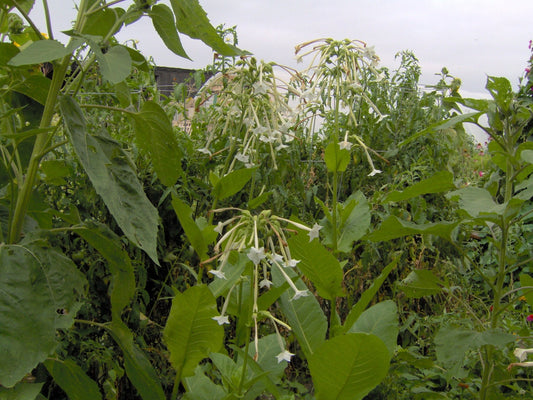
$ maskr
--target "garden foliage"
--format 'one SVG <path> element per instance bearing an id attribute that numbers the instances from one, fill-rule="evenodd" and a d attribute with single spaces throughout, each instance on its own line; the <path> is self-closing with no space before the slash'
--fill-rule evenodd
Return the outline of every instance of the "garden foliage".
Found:
<path id="1" fill-rule="evenodd" d="M 468 99 L 460 96 L 460 81 L 443 68 L 435 85 L 421 89 L 419 63 L 412 52 L 399 52 L 396 71 L 381 67 L 375 49 L 362 41 L 323 39 L 297 45 L 295 54 L 305 67 L 298 70 L 256 59 L 238 47 L 235 29 L 213 28 L 197 0 L 170 0 L 170 6 L 154 0 L 135 0 L 128 9 L 119 8 L 121 1 L 80 0 L 67 45 L 55 40 L 51 22 L 45 35 L 31 20 L 33 0 L 1 0 L 0 5 L 0 324 L 0 397 L 23 399 L 245 399 L 526 398 L 531 390 L 529 308 L 533 306 L 531 199 L 533 193 L 532 94 L 529 68 L 516 93 L 506 78 L 488 77 L 486 87 L 491 99 Z M 172 97 L 159 96 L 149 63 L 134 45 L 118 44 L 114 34 L 142 17 L 150 18 L 159 37 L 177 56 L 188 58 L 179 36 L 198 38 L 215 51 L 214 64 L 205 69 L 215 75 L 204 84 L 196 73 L 193 88 L 177 84 Z M 487 143 L 476 146 L 465 128 L 470 123 L 486 133 Z"/>

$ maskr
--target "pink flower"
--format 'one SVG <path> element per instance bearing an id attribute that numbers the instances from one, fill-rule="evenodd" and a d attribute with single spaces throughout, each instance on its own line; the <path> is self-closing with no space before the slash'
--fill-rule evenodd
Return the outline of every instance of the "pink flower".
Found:
<path id="1" fill-rule="evenodd" d="M 533 314 L 531 314 L 527 316 L 526 319 L 528 322 L 532 322 L 533 320 Z"/>
<path id="2" fill-rule="evenodd" d="M 483 177 L 484 174 L 483 171 L 478 171 L 478 173 L 479 177 Z"/>

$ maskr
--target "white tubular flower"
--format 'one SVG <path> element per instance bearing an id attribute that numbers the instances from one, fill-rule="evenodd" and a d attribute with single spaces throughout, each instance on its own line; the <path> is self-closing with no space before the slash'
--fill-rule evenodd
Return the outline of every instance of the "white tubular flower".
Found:
<path id="1" fill-rule="evenodd" d="M 309 242 L 310 242 L 316 238 L 320 237 L 319 236 L 319 230 L 323 227 L 318 224 L 316 222 L 308 233 L 309 238 Z"/>
<path id="2" fill-rule="evenodd" d="M 214 231 L 218 233 L 218 234 L 222 234 L 223 232 L 224 226 L 227 225 L 222 222 L 220 220 L 217 225 L 214 229 Z"/>
<path id="3" fill-rule="evenodd" d="M 237 160 L 242 162 L 246 164 L 247 163 L 249 163 L 249 156 L 243 154 L 239 152 L 235 155 L 235 157 Z"/>
<path id="4" fill-rule="evenodd" d="M 301 260 L 291 259 L 287 261 L 284 264 L 285 267 L 292 268 L 296 267 L 296 266 L 300 261 Z"/>
<path id="5" fill-rule="evenodd" d="M 343 141 L 339 142 L 339 146 L 341 150 L 344 149 L 349 151 L 351 149 L 352 145 L 352 143 L 348 141 L 348 131 L 346 131 L 345 136 Z"/>
<path id="6" fill-rule="evenodd" d="M 205 148 L 198 149 L 197 151 L 207 155 L 212 156 L 212 155 L 211 151 L 204 147 Z"/>
<path id="7" fill-rule="evenodd" d="M 374 168 L 373 169 L 368 175 L 370 177 L 371 177 L 378 174 L 382 173 L 382 171 Z"/>
<path id="8" fill-rule="evenodd" d="M 267 94 L 268 90 L 268 86 L 262 82 L 256 82 L 253 84 L 254 94 Z"/>
<path id="9" fill-rule="evenodd" d="M 270 258 L 271 258 L 271 262 L 283 263 L 283 258 L 280 254 L 274 253 L 273 253 Z"/>
<path id="10" fill-rule="evenodd" d="M 259 282 L 259 287 L 261 288 L 265 288 L 265 286 L 268 289 L 272 286 L 273 282 L 265 278 Z"/>
<path id="11" fill-rule="evenodd" d="M 288 350 L 284 350 L 276 356 L 279 365 L 282 361 L 285 361 L 290 362 L 291 358 L 295 355 L 292 353 L 291 354 Z"/>
<path id="12" fill-rule="evenodd" d="M 309 291 L 307 290 L 296 290 L 294 295 L 291 299 L 291 301 L 299 299 L 301 297 L 305 297 L 309 295 Z"/>
<path id="13" fill-rule="evenodd" d="M 228 279 L 225 276 L 224 272 L 223 272 L 219 270 L 210 270 L 209 273 L 220 279 Z"/>
<path id="14" fill-rule="evenodd" d="M 228 316 L 224 315 L 222 315 L 218 316 L 212 317 L 213 320 L 218 321 L 216 322 L 220 325 L 226 324 L 229 324 L 229 320 Z"/>
<path id="15" fill-rule="evenodd" d="M 525 361 L 527 358 L 528 354 L 533 353 L 533 348 L 528 349 L 516 348 L 513 353 L 519 360 L 521 362 Z"/>
<path id="16" fill-rule="evenodd" d="M 251 246 L 250 250 L 247 255 L 250 260 L 255 264 L 253 265 L 258 265 L 262 259 L 263 260 L 266 256 L 266 255 L 263 247 L 260 248 L 252 247 Z"/>

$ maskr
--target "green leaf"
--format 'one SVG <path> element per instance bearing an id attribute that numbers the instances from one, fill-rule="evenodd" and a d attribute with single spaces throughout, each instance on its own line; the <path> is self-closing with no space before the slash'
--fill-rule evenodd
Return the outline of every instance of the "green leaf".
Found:
<path id="1" fill-rule="evenodd" d="M 458 328 L 451 326 L 445 326 L 440 328 L 435 337 L 436 352 L 437 360 L 447 367 L 451 368 L 458 365 L 462 365 L 465 356 L 468 351 L 477 350 L 482 346 L 486 345 L 503 346 L 516 340 L 516 337 L 512 334 L 497 330 L 489 330 L 480 332 L 462 328 Z"/>
<path id="2" fill-rule="evenodd" d="M 197 0 L 171 0 L 171 5 L 175 15 L 176 21 L 176 26 L 179 31 L 194 39 L 199 39 L 218 53 L 227 56 L 234 56 L 243 55 L 244 53 L 235 47 L 228 44 L 220 37 L 215 29 L 210 23 L 205 12 L 202 8 Z"/>
<path id="3" fill-rule="evenodd" d="M 392 270 L 396 267 L 398 259 L 395 259 L 385 267 L 377 278 L 375 278 L 369 288 L 364 291 L 357 303 L 353 306 L 345 320 L 342 330 L 343 334 L 354 325 L 360 316 L 364 311 L 370 303 L 383 283 L 386 279 Z"/>
<path id="4" fill-rule="evenodd" d="M 95 51 L 95 54 L 98 61 L 103 78 L 113 84 L 119 83 L 125 80 L 130 75 L 132 66 L 132 62 L 129 51 L 123 46 L 117 45 L 110 48 L 105 54 L 100 51 Z"/>
<path id="5" fill-rule="evenodd" d="M 79 308 L 78 298 L 83 294 L 86 281 L 84 277 L 77 269 L 73 262 L 57 251 L 37 243 L 10 245 L 0 244 L 0 319 L 1 323 L 0 332 L 0 386 L 11 387 L 16 384 L 40 362 L 44 361 L 56 349 L 56 329 L 67 329 L 72 325 L 75 314 Z"/>
<path id="6" fill-rule="evenodd" d="M 9 61 L 7 65 L 15 66 L 30 65 L 53 61 L 64 57 L 70 54 L 71 50 L 66 48 L 59 42 L 55 40 L 39 40 L 32 43 Z"/>
<path id="7" fill-rule="evenodd" d="M 122 244 L 119 237 L 109 229 L 106 225 L 88 221 L 83 225 L 72 228 L 72 230 L 82 237 L 106 259 L 108 268 L 112 276 L 112 282 L 110 286 L 111 312 L 114 319 L 119 319 L 123 309 L 128 306 L 135 292 L 136 288 L 134 270 L 127 252 L 122 248 Z"/>
<path id="8" fill-rule="evenodd" d="M 220 200 L 224 199 L 235 194 L 242 189 L 251 178 L 257 167 L 252 168 L 248 168 L 236 170 L 233 171 L 219 179 L 214 186 L 212 196 Z"/>
<path id="9" fill-rule="evenodd" d="M 397 346 L 397 338 L 399 331 L 399 322 L 396 304 L 391 300 L 387 300 L 376 304 L 364 311 L 352 326 L 348 329 L 347 333 L 366 333 L 375 335 L 381 339 L 387 348 L 391 358 Z"/>
<path id="10" fill-rule="evenodd" d="M 293 295 L 292 290 L 288 290 L 281 295 L 279 302 L 282 311 L 296 338 L 306 357 L 309 358 L 314 352 L 325 340 L 328 326 L 327 320 L 317 300 L 313 295 L 302 297 L 296 300 L 291 299 Z M 272 268 L 272 279 L 276 287 L 282 285 L 285 281 L 281 275 L 277 268 Z M 296 287 L 300 290 L 308 289 L 300 278 L 295 283 Z M 290 276 L 296 276 L 292 270 L 287 269 L 286 273 Z"/>
<path id="11" fill-rule="evenodd" d="M 122 28 L 123 22 L 116 24 L 126 12 L 120 8 L 105 8 L 95 12 L 91 13 L 85 16 L 86 19 L 81 33 L 85 35 L 100 36 L 98 37 L 104 38 L 110 34 L 113 35 Z"/>
<path id="12" fill-rule="evenodd" d="M 13 388 L 8 388 L 0 387 L 0 400 L 36 400 L 44 384 L 45 383 L 31 383 L 19 382 Z"/>
<path id="13" fill-rule="evenodd" d="M 458 201 L 459 207 L 465 211 L 469 215 L 474 218 L 488 217 L 489 214 L 502 215 L 506 208 L 506 204 L 497 204 L 492 197 L 489 191 L 483 188 L 475 187 L 467 187 L 449 193 L 445 196 L 449 199 Z"/>
<path id="14" fill-rule="evenodd" d="M 324 158 L 328 171 L 332 173 L 343 172 L 345 171 L 350 162 L 350 151 L 344 149 L 340 149 L 337 142 L 331 141 L 325 149 Z"/>
<path id="15" fill-rule="evenodd" d="M 484 114 L 483 112 L 473 112 L 455 116 L 449 119 L 444 121 L 440 121 L 431 125 L 427 128 L 412 135 L 406 139 L 399 143 L 398 147 L 402 147 L 423 136 L 429 133 L 433 132 L 437 130 L 443 130 L 455 127 L 455 125 L 465 122 L 472 122 L 476 121 L 480 116 Z"/>
<path id="16" fill-rule="evenodd" d="M 337 259 L 317 240 L 310 242 L 308 236 L 304 230 L 297 229 L 297 234 L 291 237 L 287 240 L 290 249 L 292 258 L 300 261 L 297 265 L 298 268 L 315 286 L 319 295 L 326 299 L 333 300 L 339 296 L 343 296 L 342 286 L 343 275 L 343 271 Z"/>
<path id="17" fill-rule="evenodd" d="M 158 214 L 156 209 L 147 198 L 140 183 L 137 178 L 133 164 L 119 143 L 110 138 L 106 131 L 102 131 L 101 135 L 92 135 L 88 134 L 84 116 L 78 104 L 71 97 L 65 96 L 60 98 L 60 107 L 68 135 L 78 157 L 96 191 L 102 198 L 121 229 L 131 242 L 146 252 L 155 263 L 159 264 L 156 251 L 158 224 Z"/>
<path id="18" fill-rule="evenodd" d="M 39 103 L 43 105 L 46 103 L 46 99 L 50 88 L 51 80 L 42 75 L 36 74 L 38 75 L 32 75 L 18 83 L 13 88 L 14 91 L 21 93 L 31 98 Z"/>
<path id="19" fill-rule="evenodd" d="M 404 292 L 409 298 L 419 298 L 425 296 L 433 295 L 441 292 L 444 283 L 429 270 L 414 270 L 404 279 L 398 283 L 398 288 Z"/>
<path id="20" fill-rule="evenodd" d="M 241 276 L 246 266 L 250 261 L 246 254 L 241 252 L 231 251 L 227 261 L 224 267 L 224 271 L 226 279 L 215 279 L 208 285 L 214 297 L 217 298 L 227 292 L 236 282 Z"/>
<path id="21" fill-rule="evenodd" d="M 182 173 L 181 163 L 182 157 L 182 152 L 179 145 L 173 130 L 171 122 L 163 109 L 155 101 L 148 101 L 143 104 L 140 114 L 133 114 L 137 142 L 141 148 L 149 154 L 155 171 L 161 182 L 166 186 L 171 186 L 175 184 L 178 178 Z"/>
<path id="22" fill-rule="evenodd" d="M 222 386 L 216 384 L 204 374 L 201 366 L 197 366 L 193 376 L 184 378 L 183 382 L 187 392 L 184 399 L 191 400 L 220 400 L 224 399 L 227 393 Z"/>
<path id="23" fill-rule="evenodd" d="M 533 164 L 533 150 L 529 149 L 526 149 L 521 151 L 520 156 L 522 160 L 530 164 Z"/>
<path id="24" fill-rule="evenodd" d="M 208 249 L 207 244 L 200 229 L 196 223 L 192 218 L 192 209 L 180 199 L 173 195 L 172 198 L 172 205 L 175 212 L 184 231 L 192 246 L 202 260 L 206 258 Z"/>
<path id="25" fill-rule="evenodd" d="M 388 193 L 382 201 L 383 203 L 388 202 L 398 202 L 426 194 L 444 192 L 455 188 L 453 181 L 453 174 L 448 171 L 442 171 L 429 178 L 421 181 L 409 187 L 402 191 L 395 191 Z"/>
<path id="26" fill-rule="evenodd" d="M 71 360 L 61 360 L 49 358 L 44 363 L 45 366 L 57 385 L 67 394 L 70 400 L 93 400 L 102 398 L 97 383 L 86 375 L 86 373 L 75 363 Z"/>
<path id="27" fill-rule="evenodd" d="M 390 360 L 389 352 L 383 341 L 376 336 L 363 333 L 351 333 L 345 335 L 337 336 L 327 341 L 319 347 L 313 356 L 309 357 L 309 367 L 315 388 L 317 400 L 360 400 L 366 395 L 385 378 L 389 368 Z"/>
<path id="28" fill-rule="evenodd" d="M 411 235 L 422 234 L 431 234 L 450 240 L 452 232 L 459 223 L 459 221 L 430 223 L 424 224 L 418 224 L 407 221 L 400 220 L 395 216 L 389 216 L 381 225 L 381 226 L 370 234 L 365 237 L 369 240 L 376 242 L 381 241 L 385 241 Z"/>
<path id="29" fill-rule="evenodd" d="M 11 43 L 0 43 L 0 65 L 3 66 L 7 65 L 10 59 L 11 59 L 21 52 L 20 51 L 18 47 Z M 1 16 L 1 10 L 0 12 L 0 18 Z"/>
<path id="30" fill-rule="evenodd" d="M 509 80 L 503 77 L 496 77 L 490 76 L 487 78 L 486 89 L 488 90 L 495 101 L 498 107 L 502 109 L 502 111 L 506 112 L 509 110 L 510 106 L 514 99 L 514 94 Z"/>
<path id="31" fill-rule="evenodd" d="M 351 252 L 354 242 L 362 238 L 367 231 L 370 225 L 370 212 L 368 202 L 362 193 L 358 191 L 350 196 L 344 203 L 338 203 L 337 234 L 337 250 L 344 252 Z M 323 225 L 324 243 L 331 246 L 333 245 L 333 228 L 331 218 L 326 217 L 319 222 Z"/>
<path id="32" fill-rule="evenodd" d="M 167 6 L 163 4 L 157 4 L 153 6 L 148 14 L 152 20 L 155 29 L 169 50 L 178 55 L 185 58 L 190 59 L 186 53 L 181 43 L 178 32 L 176 29 L 175 19 L 171 9 Z"/>
<path id="33" fill-rule="evenodd" d="M 114 319 L 108 328 L 113 338 L 122 350 L 124 357 L 124 364 L 127 376 L 133 385 L 137 390 L 141 396 L 143 400 L 166 400 L 166 397 L 161 386 L 159 379 L 155 370 L 142 350 L 135 345 L 133 339 L 133 334 L 125 324 L 119 319 Z"/>
<path id="34" fill-rule="evenodd" d="M 215 299 L 206 285 L 192 286 L 184 292 L 176 295 L 173 300 L 169 316 L 163 332 L 164 339 L 170 352 L 169 360 L 177 373 L 176 383 L 185 377 L 193 375 L 196 367 L 200 361 L 208 356 L 210 352 L 217 352 L 223 344 L 224 329 L 212 318 L 219 315 Z"/>

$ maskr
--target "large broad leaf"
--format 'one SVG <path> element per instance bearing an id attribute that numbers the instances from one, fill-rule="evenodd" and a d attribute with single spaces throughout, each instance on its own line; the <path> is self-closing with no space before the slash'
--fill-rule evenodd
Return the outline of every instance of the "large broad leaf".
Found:
<path id="1" fill-rule="evenodd" d="M 383 380 L 388 372 L 390 361 L 389 351 L 381 339 L 374 335 L 362 333 L 351 333 L 335 337 L 327 341 L 317 349 L 315 354 L 308 358 L 309 367 L 315 388 L 317 400 L 357 400 L 361 399 Z"/>
<path id="2" fill-rule="evenodd" d="M 241 276 L 247 264 L 252 262 L 245 253 L 235 251 L 231 251 L 229 255 L 223 271 L 226 279 L 214 279 L 208 286 L 214 297 L 217 298 L 227 292 L 237 281 Z"/>
<path id="3" fill-rule="evenodd" d="M 492 197 L 489 191 L 483 188 L 475 187 L 467 187 L 448 193 L 447 198 L 459 201 L 459 206 L 469 215 L 474 218 L 488 217 L 492 214 L 497 216 L 503 214 L 506 208 L 506 204 L 497 204 Z"/>
<path id="4" fill-rule="evenodd" d="M 215 29 L 210 23 L 205 12 L 202 8 L 197 0 L 171 0 L 171 5 L 175 15 L 176 21 L 176 25 L 179 31 L 194 39 L 199 39 L 218 53 L 228 56 L 235 56 L 242 55 L 243 52 L 228 44 L 220 37 Z"/>
<path id="5" fill-rule="evenodd" d="M 297 234 L 288 239 L 288 244 L 293 258 L 301 261 L 296 265 L 300 270 L 315 286 L 319 295 L 327 299 L 333 300 L 337 297 L 343 295 L 342 288 L 343 271 L 337 259 L 319 242 L 317 240 L 310 242 L 308 236 L 304 230 L 297 230 Z"/>
<path id="6" fill-rule="evenodd" d="M 215 299 L 206 285 L 192 286 L 184 292 L 176 295 L 173 300 L 169 316 L 163 332 L 164 339 L 170 352 L 170 361 L 177 373 L 176 382 L 185 377 L 193 375 L 196 367 L 200 361 L 208 356 L 210 352 L 217 352 L 222 345 L 224 330 L 213 318 L 218 315 Z"/>
<path id="7" fill-rule="evenodd" d="M 86 373 L 75 363 L 71 360 L 65 360 L 63 361 L 50 358 L 44 362 L 44 364 L 57 385 L 67 394 L 70 400 L 96 400 L 102 398 L 97 383 L 86 375 Z"/>
<path id="8" fill-rule="evenodd" d="M 366 333 L 375 335 L 383 341 L 389 351 L 390 356 L 392 357 L 397 346 L 397 338 L 399 331 L 399 324 L 397 308 L 396 304 L 391 300 L 387 300 L 376 304 L 364 311 L 354 324 L 348 329 L 347 333 Z"/>
<path id="9" fill-rule="evenodd" d="M 220 200 L 224 199 L 235 194 L 245 186 L 247 182 L 251 179 L 253 173 L 256 169 L 256 167 L 250 168 L 235 170 L 226 175 L 219 179 L 217 179 L 212 192 L 213 196 L 214 197 Z"/>
<path id="10" fill-rule="evenodd" d="M 512 334 L 497 330 L 488 330 L 480 332 L 451 326 L 445 326 L 440 328 L 435 337 L 436 352 L 437 360 L 445 366 L 451 368 L 457 365 L 461 365 L 467 352 L 473 350 L 477 350 L 482 346 L 486 345 L 503 346 L 516 340 L 516 337 Z"/>
<path id="11" fill-rule="evenodd" d="M 119 83 L 125 80 L 130 75 L 132 66 L 132 62 L 129 51 L 123 46 L 117 45 L 110 48 L 106 53 L 102 53 L 99 49 L 94 52 L 98 61 L 103 78 L 113 84 Z"/>
<path id="12" fill-rule="evenodd" d="M 42 75 L 31 75 L 13 87 L 14 91 L 21 93 L 31 98 L 39 103 L 43 105 L 46 103 L 46 99 L 50 88 L 51 80 Z"/>
<path id="13" fill-rule="evenodd" d="M 501 77 L 497 77 L 489 76 L 487 79 L 486 88 L 494 99 L 497 105 L 506 113 L 509 109 L 511 104 L 514 100 L 514 93 L 511 84 L 507 78 Z"/>
<path id="14" fill-rule="evenodd" d="M 422 234 L 430 234 L 438 236 L 451 241 L 452 232 L 460 222 L 443 222 L 422 224 L 418 224 L 407 221 L 400 220 L 395 216 L 389 216 L 381 225 L 381 226 L 370 234 L 366 236 L 367 239 L 376 242 L 381 241 L 385 241 L 411 235 Z"/>
<path id="15" fill-rule="evenodd" d="M 86 18 L 81 33 L 87 35 L 98 36 L 103 38 L 110 34 L 113 35 L 121 29 L 123 22 L 117 24 L 125 12 L 122 8 L 104 8 L 90 14 L 85 17 Z"/>
<path id="16" fill-rule="evenodd" d="M 396 202 L 416 197 L 421 195 L 433 193 L 438 193 L 450 190 L 455 188 L 453 181 L 453 174 L 448 171 L 442 171 L 429 178 L 421 181 L 409 187 L 402 191 L 394 191 L 388 194 L 381 202 Z"/>
<path id="17" fill-rule="evenodd" d="M 73 98 L 65 96 L 60 99 L 60 108 L 70 140 L 81 163 L 88 175 L 97 193 L 101 196 L 109 210 L 128 239 L 147 253 L 154 262 L 158 264 L 156 247 L 158 226 L 158 214 L 156 209 L 147 198 L 139 181 L 132 163 L 120 144 L 109 137 L 105 132 L 100 135 L 92 135 L 88 134 L 84 117 L 82 111 Z"/>
<path id="18" fill-rule="evenodd" d="M 21 382 L 11 388 L 0 387 L 0 399 L 5 400 L 36 400 L 44 384 L 45 383 L 31 383 Z"/>
<path id="19" fill-rule="evenodd" d="M 342 330 L 343 333 L 347 333 L 345 332 L 352 327 L 364 311 L 368 306 L 385 280 L 391 272 L 397 265 L 397 259 L 395 259 L 383 269 L 379 276 L 373 280 L 372 284 L 363 293 L 360 298 L 358 302 L 353 306 L 345 320 Z"/>
<path id="20" fill-rule="evenodd" d="M 344 149 L 340 149 L 338 143 L 333 141 L 329 143 L 325 150 L 324 158 L 328 171 L 333 173 L 344 172 L 346 169 L 350 161 L 350 151 Z"/>
<path id="21" fill-rule="evenodd" d="M 132 114 L 135 122 L 135 130 L 137 142 L 141 148 L 149 154 L 155 171 L 158 177 L 163 184 L 167 186 L 171 186 L 175 184 L 177 179 L 182 173 L 181 163 L 182 153 L 173 130 L 172 125 L 165 111 L 156 103 L 152 101 L 148 101 L 143 104 L 140 114 Z"/>
<path id="22" fill-rule="evenodd" d="M 408 276 L 398 283 L 398 288 L 404 292 L 409 298 L 419 298 L 425 296 L 433 295 L 441 292 L 444 283 L 429 270 L 416 270 L 411 272 Z"/>
<path id="23" fill-rule="evenodd" d="M 113 318 L 120 318 L 121 312 L 130 302 L 135 292 L 135 277 L 132 264 L 127 252 L 122 248 L 122 244 L 119 237 L 115 234 L 105 225 L 93 222 L 87 222 L 80 226 L 77 226 L 72 229 L 89 243 L 93 247 L 106 259 L 108 268 L 112 276 L 112 281 L 110 290 L 111 306 L 111 310 Z"/>
<path id="24" fill-rule="evenodd" d="M 187 392 L 183 398 L 187 400 L 223 400 L 227 395 L 227 393 L 222 386 L 216 384 L 205 375 L 201 366 L 197 366 L 193 376 L 184 378 L 184 386 Z"/>
<path id="25" fill-rule="evenodd" d="M 169 7 L 163 4 L 158 4 L 153 6 L 148 14 L 152 20 L 155 29 L 169 50 L 178 55 L 185 58 L 190 59 L 186 53 L 181 43 L 172 11 Z"/>
<path id="26" fill-rule="evenodd" d="M 36 243 L 15 245 L 0 245 L 0 322 L 0 374 L 0 385 L 7 387 L 13 386 L 35 367 L 40 362 L 44 361 L 49 354 L 53 353 L 56 347 L 56 329 L 71 327 L 76 312 L 79 307 L 78 298 L 83 292 L 86 281 L 71 260 L 55 250 Z"/>
<path id="27" fill-rule="evenodd" d="M 337 224 L 337 250 L 344 252 L 350 252 L 353 247 L 353 243 L 363 237 L 367 231 L 370 225 L 370 212 L 367 200 L 361 192 L 357 192 L 352 195 L 343 203 L 338 203 Z M 319 222 L 323 225 L 324 240 L 326 245 L 333 246 L 333 235 L 332 222 L 330 218 L 326 217 Z"/>
<path id="28" fill-rule="evenodd" d="M 315 351 L 325 340 L 328 326 L 327 320 L 316 298 L 312 295 L 301 297 L 295 300 L 292 299 L 293 294 L 291 290 L 288 290 L 280 296 L 280 305 L 287 322 L 291 327 L 294 334 L 297 339 L 300 346 L 307 358 L 311 356 Z M 272 268 L 272 278 L 275 286 L 279 286 L 283 284 L 284 280 L 281 274 L 276 268 Z M 308 289 L 300 278 L 295 283 L 296 287 L 300 290 Z M 286 273 L 290 276 L 295 276 L 294 272 L 287 269 Z"/>
<path id="29" fill-rule="evenodd" d="M 141 396 L 143 400 L 165 400 L 166 398 L 155 370 L 144 353 L 133 341 L 133 334 L 125 324 L 120 319 L 114 319 L 108 328 L 113 338 L 122 350 L 124 357 L 124 364 L 127 376 L 133 385 L 137 390 Z"/>
<path id="30" fill-rule="evenodd" d="M 9 65 L 14 66 L 29 65 L 38 64 L 51 61 L 62 58 L 71 53 L 70 48 L 67 48 L 57 41 L 53 40 L 40 40 L 30 44 L 30 45 L 14 57 L 8 62 Z"/>

